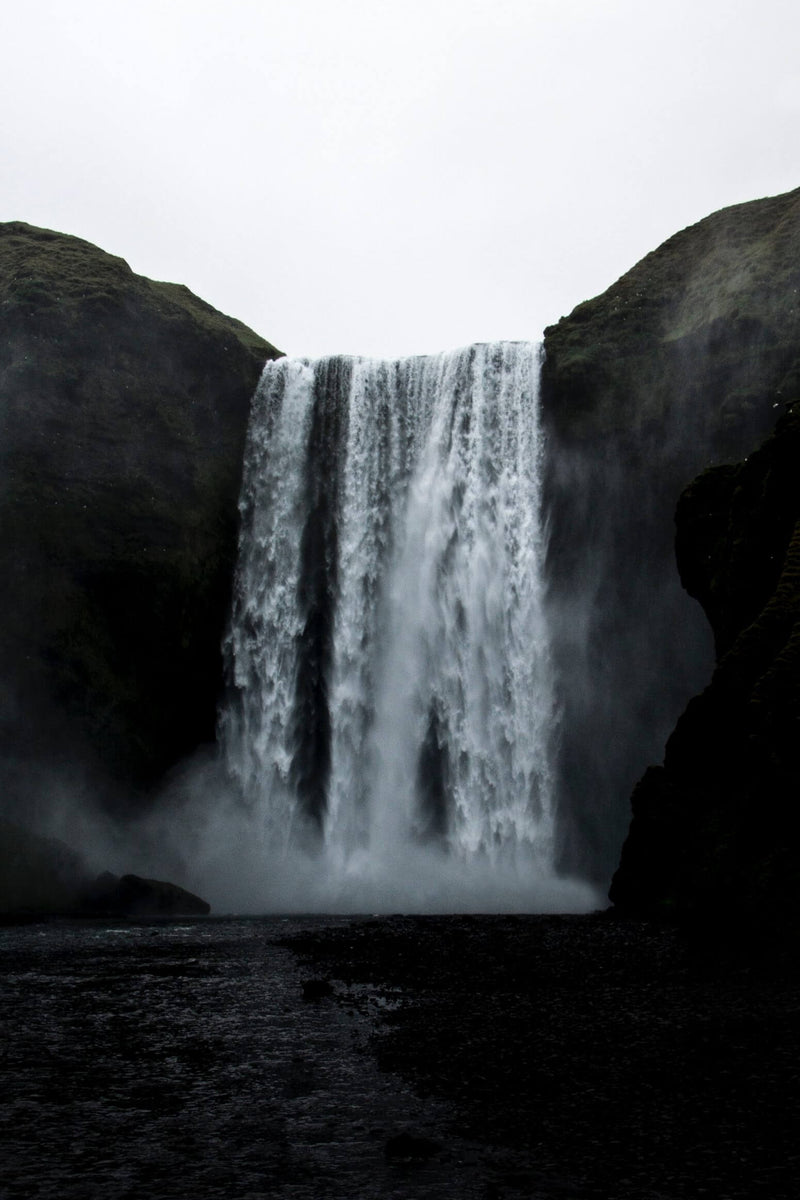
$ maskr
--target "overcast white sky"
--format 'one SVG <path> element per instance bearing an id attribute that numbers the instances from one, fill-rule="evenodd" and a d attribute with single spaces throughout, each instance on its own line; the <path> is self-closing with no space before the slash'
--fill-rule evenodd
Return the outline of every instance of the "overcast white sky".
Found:
<path id="1" fill-rule="evenodd" d="M 544 326 L 600 291 L 671 234 L 722 206 L 800 187 L 800 1 L 790 0 L 402 0 L 0 0 L 0 220 L 18 219 L 79 235 L 126 259 L 136 272 L 186 284 L 210 303 L 245 321 L 290 354 L 346 352 L 391 356 L 433 351 L 493 338 L 538 339 Z"/>

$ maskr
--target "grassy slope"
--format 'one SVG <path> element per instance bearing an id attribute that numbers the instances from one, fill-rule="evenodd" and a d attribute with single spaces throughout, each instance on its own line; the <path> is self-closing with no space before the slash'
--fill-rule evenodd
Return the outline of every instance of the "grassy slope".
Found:
<path id="1" fill-rule="evenodd" d="M 582 304 L 546 332 L 545 392 L 555 426 L 573 438 L 635 428 L 664 419 L 672 405 L 701 406 L 713 416 L 717 454 L 725 458 L 737 453 L 736 425 L 746 439 L 758 405 L 770 406 L 782 393 L 791 398 L 800 369 L 800 188 L 788 194 L 726 208 L 675 235 L 650 254 L 600 296 Z"/>

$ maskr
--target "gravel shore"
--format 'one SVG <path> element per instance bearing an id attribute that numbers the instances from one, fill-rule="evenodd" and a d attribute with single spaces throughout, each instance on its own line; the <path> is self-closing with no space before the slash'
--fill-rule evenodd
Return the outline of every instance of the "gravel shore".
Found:
<path id="1" fill-rule="evenodd" d="M 396 1073 L 419 1094 L 447 1102 L 454 1142 L 473 1145 L 487 1200 L 551 1196 L 672 1199 L 709 1195 L 717 1200 L 796 1196 L 800 1185 L 798 1074 L 800 1056 L 800 991 L 797 973 L 785 959 L 758 963 L 716 953 L 712 942 L 690 945 L 672 928 L 593 914 L 585 916 L 388 917 L 323 930 L 286 941 L 310 977 L 331 984 L 322 1003 L 346 1005 L 372 1017 L 371 1047 L 382 1070 Z M 420 1156 L 435 1153 L 443 1132 L 410 1128 Z"/>

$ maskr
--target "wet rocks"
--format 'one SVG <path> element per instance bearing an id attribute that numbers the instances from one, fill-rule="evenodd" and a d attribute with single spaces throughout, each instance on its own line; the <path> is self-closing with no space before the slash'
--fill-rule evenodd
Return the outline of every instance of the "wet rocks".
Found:
<path id="1" fill-rule="evenodd" d="M 43 837 L 15 824 L 0 820 L 0 915 L 13 921 L 50 916 L 105 916 L 144 917 L 201 916 L 210 913 L 210 906 L 198 896 L 175 884 L 128 874 L 121 877 L 105 872 L 94 878 L 82 857 L 59 839 Z"/>
<path id="2" fill-rule="evenodd" d="M 107 872 L 99 876 L 90 887 L 83 892 L 80 898 L 82 908 L 87 914 L 138 917 L 160 917 L 209 915 L 210 905 L 194 894 L 170 882 L 144 878 L 134 874 L 126 874 L 119 878 Z"/>
<path id="3" fill-rule="evenodd" d="M 292 944 L 309 973 L 353 980 L 380 990 L 402 988 L 402 1005 L 375 1011 L 370 1043 L 382 1071 L 411 1083 L 418 1096 L 435 1097 L 450 1107 L 450 1124 L 427 1124 L 417 1113 L 384 1130 L 382 1140 L 386 1166 L 397 1176 L 473 1161 L 481 1198 L 556 1197 L 627 1200 L 696 1195 L 703 1186 L 734 1200 L 752 1200 L 753 1196 L 794 1197 L 796 1190 L 796 1124 L 798 1039 L 797 976 L 718 966 L 695 957 L 678 928 L 605 914 L 578 916 L 385 918 L 297 937 Z M 442 1152 L 415 1159 L 411 1137 L 438 1142 Z M 525 982 L 532 971 L 539 981 L 534 994 Z M 454 1185 L 449 1195 L 465 1194 Z"/>
<path id="4" fill-rule="evenodd" d="M 385 1157 L 389 1160 L 424 1161 L 438 1154 L 442 1148 L 440 1143 L 426 1137 L 406 1131 L 388 1139 L 385 1146 Z"/>
<path id="5" fill-rule="evenodd" d="M 303 1000 L 307 1002 L 313 1002 L 332 997 L 334 994 L 334 990 L 329 980 L 325 979 L 310 979 L 302 981 L 302 992 Z"/>

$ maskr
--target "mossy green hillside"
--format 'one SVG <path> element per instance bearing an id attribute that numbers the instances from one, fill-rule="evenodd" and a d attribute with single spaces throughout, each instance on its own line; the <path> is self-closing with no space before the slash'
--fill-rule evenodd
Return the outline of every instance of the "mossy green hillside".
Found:
<path id="1" fill-rule="evenodd" d="M 559 431 L 572 438 L 665 426 L 676 404 L 712 436 L 714 456 L 723 459 L 737 455 L 753 433 L 763 432 L 772 405 L 794 396 L 800 369 L 800 191 L 729 207 L 672 236 L 601 295 L 578 306 L 572 313 L 545 331 L 544 388 L 551 420 Z"/>

